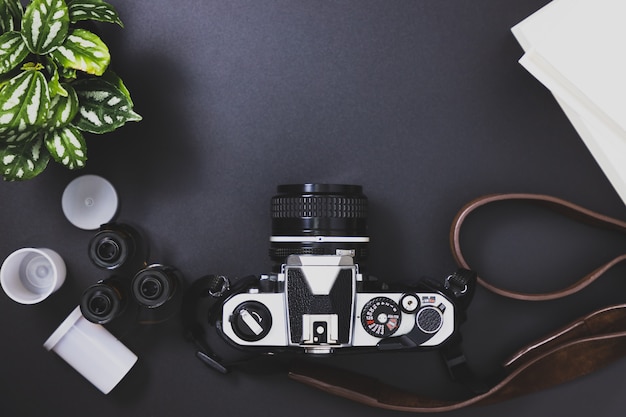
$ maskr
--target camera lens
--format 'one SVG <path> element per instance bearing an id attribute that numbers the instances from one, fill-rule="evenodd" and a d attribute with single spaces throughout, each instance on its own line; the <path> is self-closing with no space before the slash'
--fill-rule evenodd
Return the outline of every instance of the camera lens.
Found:
<path id="1" fill-rule="evenodd" d="M 278 186 L 276 195 L 271 200 L 272 234 L 271 238 L 270 255 L 276 267 L 283 263 L 286 257 L 293 254 L 334 255 L 352 255 L 356 263 L 367 259 L 369 239 L 367 232 L 367 221 L 368 201 L 360 185 L 322 184 L 293 184 Z"/>

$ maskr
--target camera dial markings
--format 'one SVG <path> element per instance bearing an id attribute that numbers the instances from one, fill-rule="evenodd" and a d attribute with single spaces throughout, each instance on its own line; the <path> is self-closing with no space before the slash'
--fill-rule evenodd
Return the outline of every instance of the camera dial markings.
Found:
<path id="1" fill-rule="evenodd" d="M 366 303 L 363 308 L 361 315 L 363 327 L 367 333 L 375 337 L 382 338 L 388 337 L 397 331 L 400 325 L 401 316 L 399 307 L 397 303 L 391 299 L 386 297 L 376 297 Z"/>

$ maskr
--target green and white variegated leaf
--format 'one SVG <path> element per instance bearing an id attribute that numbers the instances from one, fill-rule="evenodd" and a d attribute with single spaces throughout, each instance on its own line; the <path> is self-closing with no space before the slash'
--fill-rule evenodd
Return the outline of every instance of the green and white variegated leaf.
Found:
<path id="1" fill-rule="evenodd" d="M 68 3 L 71 22 L 76 22 L 82 20 L 93 20 L 110 23 L 115 23 L 122 27 L 124 26 L 117 12 L 113 6 L 101 0 L 75 0 Z"/>
<path id="2" fill-rule="evenodd" d="M 44 147 L 43 142 L 42 131 L 32 133 L 28 139 L 2 146 L 0 146 L 0 173 L 7 181 L 26 180 L 35 177 L 45 169 L 50 159 L 50 155 Z"/>
<path id="3" fill-rule="evenodd" d="M 120 127 L 129 121 L 138 121 L 143 118 L 133 111 L 132 102 L 128 99 L 127 95 L 114 85 L 100 78 L 89 78 L 91 79 L 80 80 L 72 84 L 75 89 L 79 99 L 79 111 L 72 123 L 81 130 L 93 133 L 100 134 L 110 132 Z"/>
<path id="4" fill-rule="evenodd" d="M 0 33 L 3 33 L 15 30 L 15 23 L 12 16 L 9 11 L 7 3 L 5 0 L 0 0 Z"/>
<path id="5" fill-rule="evenodd" d="M 8 84 L 13 77 L 15 77 L 15 75 L 17 72 L 15 70 L 8 73 L 0 74 L 0 90 L 7 84 Z"/>
<path id="6" fill-rule="evenodd" d="M 50 98 L 46 79 L 40 71 L 32 70 L 25 71 L 13 78 L 0 91 L 0 133 L 8 131 L 13 131 L 20 133 L 34 128 L 42 127 L 45 123 L 48 113 Z"/>
<path id="7" fill-rule="evenodd" d="M 39 132 L 42 128 L 35 128 L 37 129 L 22 131 L 24 132 L 10 131 L 4 132 L 0 134 L 0 146 L 3 144 L 8 144 L 20 142 L 31 139 L 34 135 L 35 132 Z"/>
<path id="8" fill-rule="evenodd" d="M 92 32 L 82 29 L 75 29 L 67 38 L 61 46 L 52 52 L 52 56 L 61 66 L 78 70 L 91 74 L 100 76 L 105 72 L 110 62 L 110 54 L 108 48 L 100 38 Z"/>
<path id="9" fill-rule="evenodd" d="M 78 111 L 78 97 L 75 91 L 71 85 L 67 84 L 63 86 L 63 87 L 67 94 L 66 96 L 58 95 L 54 96 L 51 100 L 48 112 L 46 128 L 50 129 L 58 129 L 68 125 L 75 117 Z"/>
<path id="10" fill-rule="evenodd" d="M 51 74 L 48 83 L 49 92 L 52 99 L 55 95 L 61 95 L 67 97 L 68 93 L 65 89 L 61 84 L 60 77 L 57 64 L 51 57 L 47 57 L 45 67 L 48 73 Z"/>
<path id="11" fill-rule="evenodd" d="M 70 20 L 68 8 L 64 0 L 33 0 L 26 9 L 22 21 L 22 35 L 28 47 L 32 53 L 40 55 L 45 55 L 56 49 L 64 43 L 68 33 Z"/>
<path id="12" fill-rule="evenodd" d="M 61 84 L 59 75 L 58 70 L 55 69 L 52 73 L 51 79 L 48 81 L 49 90 L 51 98 L 56 97 L 54 96 L 60 95 L 67 98 L 68 93 L 65 89 Z"/>
<path id="13" fill-rule="evenodd" d="M 116 73 L 109 69 L 102 76 L 102 78 L 117 87 L 126 97 L 133 107 L 134 105 L 129 91 L 123 81 Z"/>
<path id="14" fill-rule="evenodd" d="M 23 7 L 20 0 L 0 0 L 0 33 L 2 33 L 15 30 L 17 26 L 16 22 L 20 22 L 23 15 Z"/>
<path id="15" fill-rule="evenodd" d="M 23 5 L 22 4 L 21 0 L 0 0 L 1 1 L 7 5 L 7 8 L 10 13 L 16 20 L 16 21 L 20 21 L 24 13 Z"/>
<path id="16" fill-rule="evenodd" d="M 85 166 L 87 158 L 87 152 L 85 140 L 81 132 L 75 127 L 71 125 L 49 132 L 46 136 L 44 141 L 50 154 L 55 160 L 70 169 L 77 169 Z"/>
<path id="17" fill-rule="evenodd" d="M 69 81 L 77 79 L 77 70 L 72 68 L 67 68 L 61 65 L 54 59 L 55 63 L 57 63 L 57 70 L 60 77 L 61 78 L 65 80 Z"/>
<path id="18" fill-rule="evenodd" d="M 0 35 L 0 75 L 10 71 L 16 67 L 28 56 L 29 52 L 23 39 L 20 33 L 15 31 L 11 31 Z"/>

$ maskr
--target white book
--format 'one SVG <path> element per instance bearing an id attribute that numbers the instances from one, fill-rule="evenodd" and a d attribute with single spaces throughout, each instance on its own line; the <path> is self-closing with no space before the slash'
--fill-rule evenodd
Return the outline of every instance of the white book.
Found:
<path id="1" fill-rule="evenodd" d="M 563 19 L 582 2 L 586 0 L 553 0 L 545 6 L 514 26 L 511 30 L 525 52 L 530 51 L 534 45 L 539 43 L 550 34 L 550 31 Z"/>
<path id="2" fill-rule="evenodd" d="M 579 113 L 595 117 L 612 129 L 626 140 L 626 112 L 624 108 L 626 93 L 626 54 L 624 54 L 624 40 L 626 40 L 626 0 L 586 0 L 580 2 L 562 18 L 555 22 L 555 26 L 522 57 L 520 63 L 549 89 L 564 100 Z"/>
<path id="3" fill-rule="evenodd" d="M 520 62 L 550 89 L 595 159 L 621 198 L 626 204 L 626 134 L 616 121 L 623 121 L 625 112 L 614 103 L 621 97 L 615 84 L 626 86 L 626 78 L 606 75 L 601 64 L 615 60 L 620 65 L 624 64 L 622 57 L 614 58 L 620 51 L 608 46 L 621 43 L 621 39 L 610 36 L 604 40 L 608 33 L 620 32 L 614 29 L 597 31 L 593 24 L 582 23 L 584 14 L 592 16 L 590 22 L 605 21 L 600 18 L 610 12 L 626 21 L 626 1 L 584 0 L 555 0 L 512 28 L 512 32 L 526 53 Z M 572 86 L 572 80 L 563 80 L 563 74 L 573 74 L 567 68 L 574 60 L 578 62 L 574 79 L 580 84 Z M 585 55 L 586 48 L 596 42 L 596 50 L 594 54 Z M 595 91 L 597 93 L 581 98 L 582 91 Z M 552 66 L 546 73 L 546 57 L 553 59 L 547 65 Z M 568 32 L 573 30 L 578 32 L 577 36 L 567 37 Z M 605 24 L 615 23 L 616 18 L 606 20 Z M 589 97 L 599 98 L 599 102 L 593 102 Z M 554 66 L 564 70 L 560 73 L 555 71 Z M 611 116 L 615 117 L 615 121 L 606 123 Z M 612 93 L 606 94 L 607 85 Z M 578 56 L 571 56 L 576 49 Z M 610 111 L 602 115 L 607 107 Z M 580 42 L 586 36 L 586 41 Z"/>

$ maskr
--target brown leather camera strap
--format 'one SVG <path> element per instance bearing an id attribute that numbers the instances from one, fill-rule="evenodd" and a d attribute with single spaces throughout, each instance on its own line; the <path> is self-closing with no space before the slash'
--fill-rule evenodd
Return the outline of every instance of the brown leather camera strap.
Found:
<path id="1" fill-rule="evenodd" d="M 468 406 L 494 403 L 550 387 L 590 373 L 626 355 L 626 304 L 607 307 L 592 313 L 521 349 L 504 364 L 504 377 L 484 392 L 458 400 L 442 400 L 421 397 L 417 394 L 399 389 L 368 377 L 314 363 L 301 362 L 293 366 L 290 373 L 291 378 L 324 391 L 375 407 L 412 412 L 436 412 L 453 410 Z M 543 205 L 585 223 L 600 227 L 626 232 L 626 222 L 591 211 L 567 201 L 550 196 L 533 194 L 497 194 L 478 198 L 465 205 L 456 216 L 451 226 L 450 241 L 453 254 L 460 267 L 470 269 L 461 251 L 460 236 L 462 226 L 466 218 L 477 208 L 493 202 L 508 200 L 523 200 Z M 625 254 L 615 258 L 586 275 L 569 287 L 549 293 L 529 294 L 498 288 L 479 277 L 479 283 L 488 289 L 506 297 L 524 300 L 548 300 L 566 296 L 581 290 L 594 281 L 612 267 L 626 259 Z"/>
<path id="2" fill-rule="evenodd" d="M 495 194 L 481 197 L 474 200 L 465 205 L 457 214 L 452 223 L 450 234 L 450 242 L 452 253 L 459 266 L 470 269 L 463 255 L 460 240 L 461 229 L 467 217 L 477 209 L 490 203 L 515 200 L 530 202 L 546 206 L 576 220 L 596 227 L 626 232 L 626 222 L 587 209 L 567 201 L 549 195 L 529 194 Z M 540 301 L 560 298 L 578 292 L 596 280 L 612 267 L 626 259 L 626 253 L 615 258 L 589 273 L 570 286 L 553 292 L 532 294 L 517 292 L 497 287 L 478 276 L 478 283 L 491 291 L 509 298 L 532 301 Z"/>

